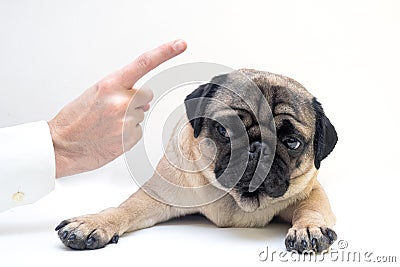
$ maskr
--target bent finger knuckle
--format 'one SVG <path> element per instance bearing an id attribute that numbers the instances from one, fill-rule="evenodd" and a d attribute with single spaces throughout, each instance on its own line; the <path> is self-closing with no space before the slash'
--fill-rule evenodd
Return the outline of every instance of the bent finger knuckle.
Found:
<path id="1" fill-rule="evenodd" d="M 140 110 L 141 111 L 137 111 L 139 112 L 138 116 L 138 120 L 139 122 L 143 122 L 144 118 L 144 112 Z"/>
<path id="2" fill-rule="evenodd" d="M 136 127 L 135 132 L 135 136 L 137 139 L 138 140 L 142 138 L 143 136 L 143 131 L 141 125 L 138 124 Z"/>

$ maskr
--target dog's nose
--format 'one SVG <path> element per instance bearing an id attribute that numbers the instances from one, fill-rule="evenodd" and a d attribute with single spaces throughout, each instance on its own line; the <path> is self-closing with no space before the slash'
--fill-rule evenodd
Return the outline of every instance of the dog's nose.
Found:
<path id="1" fill-rule="evenodd" d="M 251 143 L 249 147 L 249 153 L 250 157 L 254 157 L 263 156 L 263 157 L 268 155 L 268 145 L 263 142 L 255 141 Z"/>

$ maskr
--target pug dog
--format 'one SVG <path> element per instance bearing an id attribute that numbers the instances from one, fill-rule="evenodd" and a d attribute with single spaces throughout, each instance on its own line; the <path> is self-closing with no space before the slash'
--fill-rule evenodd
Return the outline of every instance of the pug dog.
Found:
<path id="1" fill-rule="evenodd" d="M 264 227 L 274 218 L 283 219 L 291 224 L 285 239 L 285 245 L 288 251 L 311 251 L 320 252 L 327 249 L 338 237 L 333 229 L 335 218 L 326 195 L 317 178 L 321 162 L 333 151 L 338 139 L 335 129 L 325 114 L 321 105 L 301 84 L 290 78 L 267 72 L 248 69 L 243 69 L 214 77 L 210 82 L 200 86 L 185 98 L 186 115 L 174 130 L 164 155 L 159 162 L 152 177 L 119 207 L 109 208 L 99 213 L 81 216 L 62 221 L 55 229 L 64 245 L 74 249 L 99 249 L 110 243 L 117 243 L 120 236 L 124 233 L 150 227 L 173 218 L 196 213 L 202 214 L 218 227 Z"/>

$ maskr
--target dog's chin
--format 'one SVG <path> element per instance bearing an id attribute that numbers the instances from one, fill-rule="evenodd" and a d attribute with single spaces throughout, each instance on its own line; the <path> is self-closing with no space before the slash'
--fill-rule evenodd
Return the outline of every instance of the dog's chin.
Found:
<path id="1" fill-rule="evenodd" d="M 260 196 L 258 192 L 250 193 L 240 193 L 233 190 L 230 193 L 239 207 L 244 211 L 247 212 L 253 212 L 260 208 Z"/>

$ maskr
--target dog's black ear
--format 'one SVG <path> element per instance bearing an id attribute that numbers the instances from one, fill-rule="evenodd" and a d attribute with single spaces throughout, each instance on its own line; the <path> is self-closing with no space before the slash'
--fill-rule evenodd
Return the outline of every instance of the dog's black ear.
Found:
<path id="1" fill-rule="evenodd" d="M 194 137 L 196 138 L 200 135 L 204 120 L 204 115 L 207 104 L 204 98 L 209 98 L 213 96 L 218 85 L 210 83 L 208 83 L 199 86 L 199 87 L 186 97 L 184 102 L 185 104 L 187 116 L 194 130 Z"/>
<path id="2" fill-rule="evenodd" d="M 326 116 L 320 103 L 314 98 L 312 104 L 315 112 L 316 120 L 315 126 L 314 147 L 314 164 L 317 169 L 321 168 L 320 167 L 321 161 L 327 157 L 331 153 L 335 146 L 338 140 L 338 136 L 334 127 Z"/>

